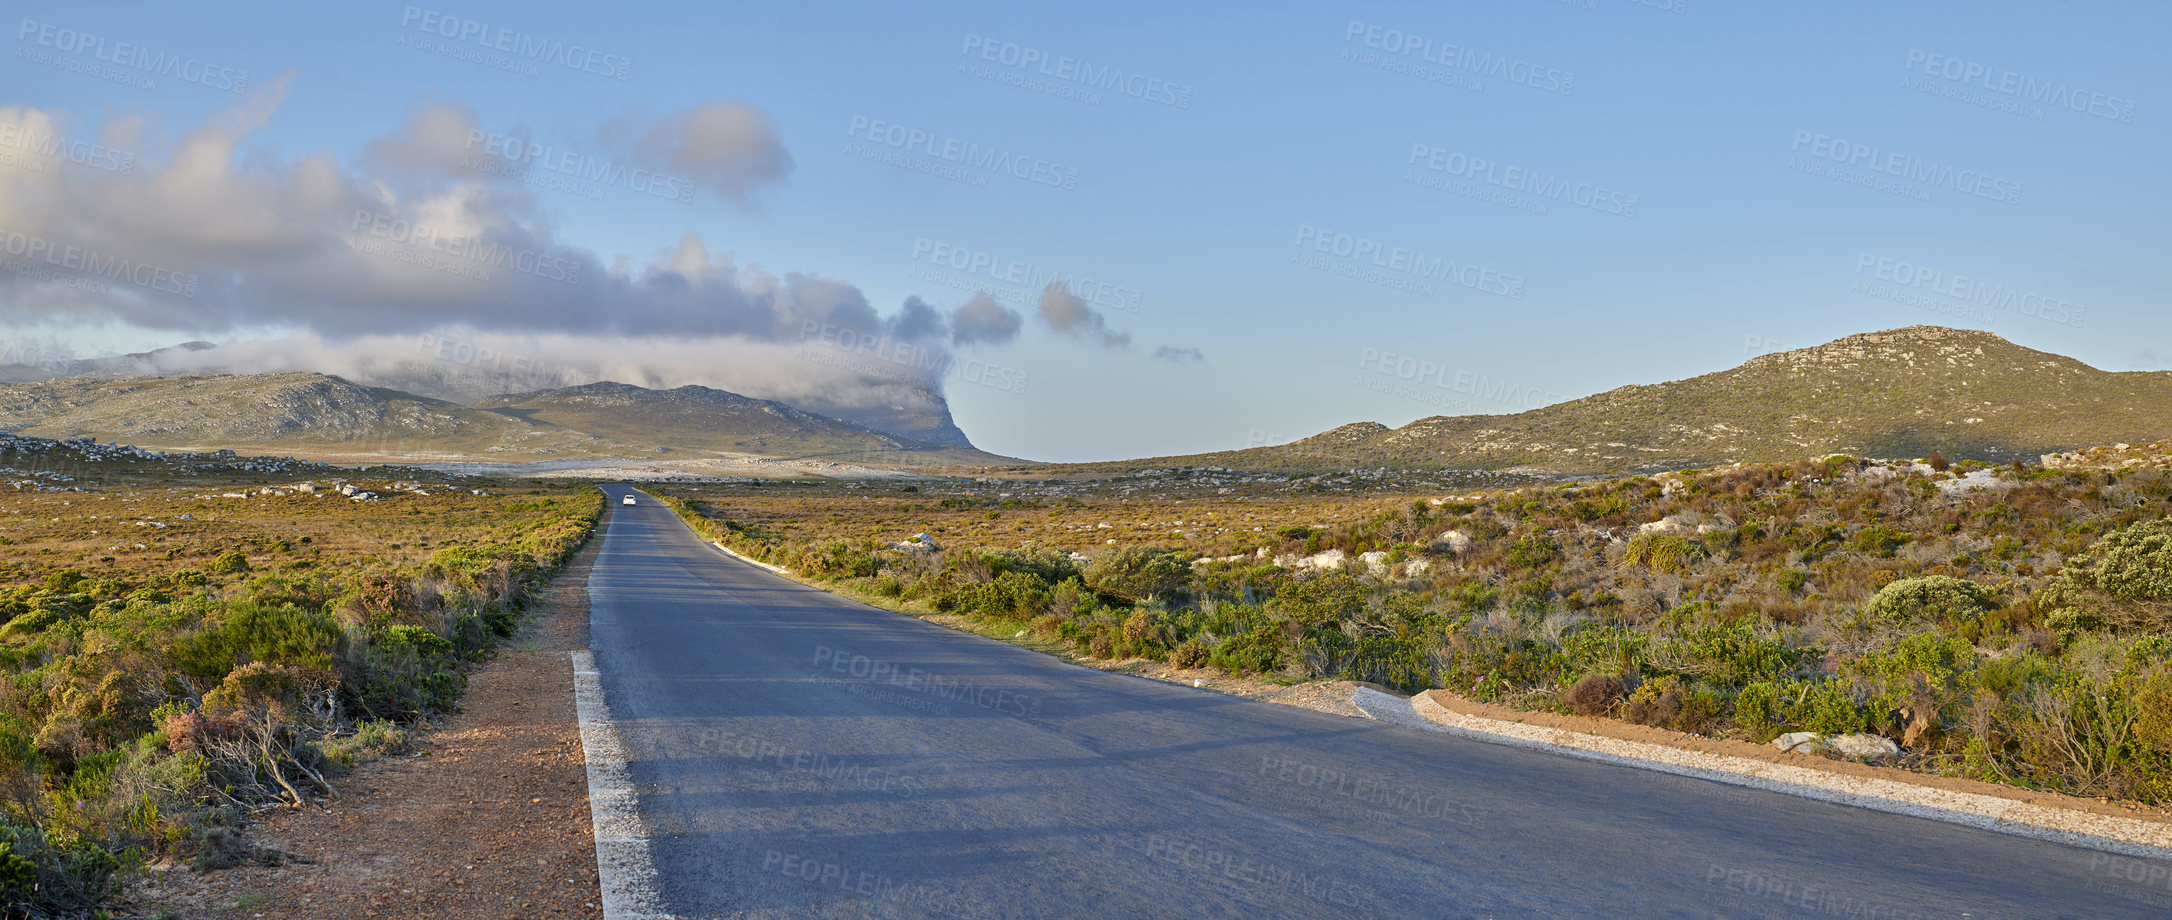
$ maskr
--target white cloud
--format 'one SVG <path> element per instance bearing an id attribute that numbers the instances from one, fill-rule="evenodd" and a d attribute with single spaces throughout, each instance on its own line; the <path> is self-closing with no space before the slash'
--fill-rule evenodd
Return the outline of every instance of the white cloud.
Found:
<path id="1" fill-rule="evenodd" d="M 1060 334 L 1105 348 L 1118 349 L 1129 347 L 1130 335 L 1109 329 L 1104 316 L 1066 288 L 1061 281 L 1051 282 L 1045 287 L 1039 302 L 1038 316 L 1041 320 Z"/>
<path id="2" fill-rule="evenodd" d="M 951 319 L 954 344 L 1002 344 L 1016 339 L 1022 327 L 1022 319 L 1018 313 L 997 303 L 990 295 L 984 293 L 976 295 L 955 311 Z"/>

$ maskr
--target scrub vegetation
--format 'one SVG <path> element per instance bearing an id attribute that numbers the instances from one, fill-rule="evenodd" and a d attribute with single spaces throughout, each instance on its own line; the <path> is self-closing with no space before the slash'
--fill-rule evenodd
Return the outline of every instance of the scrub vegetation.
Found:
<path id="1" fill-rule="evenodd" d="M 2099 469 L 1828 457 L 1817 461 L 1753 464 L 1442 495 L 1341 492 L 1327 476 L 1233 490 L 1216 471 L 1160 471 L 1107 481 L 932 481 L 915 484 L 671 486 L 675 506 L 712 540 L 858 597 L 919 614 L 959 614 L 990 632 L 1027 635 L 1097 659 L 1142 658 L 1239 674 L 1370 680 L 1408 693 L 1434 687 L 1515 706 L 1617 718 L 1711 736 L 1765 741 L 1787 731 L 1882 733 L 1903 745 L 1906 767 L 2061 792 L 2172 804 L 2172 473 L 2137 465 Z"/>
<path id="2" fill-rule="evenodd" d="M 58 474 L 68 449 L 47 441 L 36 455 L 0 456 L 16 472 L 41 465 L 0 494 L 0 800 L 0 915 L 71 916 L 95 909 L 131 867 L 153 860 L 185 860 L 206 868 L 279 858 L 246 843 L 237 828 L 252 812 L 336 794 L 334 779 L 358 758 L 401 751 L 414 724 L 456 706 L 468 666 L 514 632 L 535 589 L 584 542 L 601 508 L 601 494 L 589 486 L 500 486 L 399 471 L 399 480 L 317 466 L 312 491 L 297 490 L 298 478 L 252 471 L 249 463 L 71 462 Z M 344 481 L 377 495 L 357 500 L 333 490 Z"/>

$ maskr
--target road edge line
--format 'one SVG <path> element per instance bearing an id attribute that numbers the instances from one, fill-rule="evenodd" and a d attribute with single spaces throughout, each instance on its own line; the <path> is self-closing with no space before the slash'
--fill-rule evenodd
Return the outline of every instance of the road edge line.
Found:
<path id="1" fill-rule="evenodd" d="M 662 897 L 646 829 L 639 816 L 626 757 L 607 705 L 591 649 L 570 650 L 578 725 L 584 753 L 602 910 L 605 920 L 677 920 L 676 916 L 661 910 Z"/>
<path id="2" fill-rule="evenodd" d="M 1423 695 L 1410 699 L 1361 687 L 1352 696 L 1353 705 L 1374 720 L 1488 742 L 1547 751 L 1595 761 L 1701 779 L 2137 857 L 2172 859 L 2172 827 L 2131 819 L 2067 810 L 1976 793 L 1937 789 L 1894 780 L 1838 774 L 1809 767 L 1787 765 L 1495 719 L 1456 712 Z"/>
<path id="3" fill-rule="evenodd" d="M 778 575 L 790 578 L 791 574 L 788 569 L 752 558 L 738 552 L 719 542 L 713 541 L 708 541 L 710 545 L 731 557 L 766 570 Z"/>

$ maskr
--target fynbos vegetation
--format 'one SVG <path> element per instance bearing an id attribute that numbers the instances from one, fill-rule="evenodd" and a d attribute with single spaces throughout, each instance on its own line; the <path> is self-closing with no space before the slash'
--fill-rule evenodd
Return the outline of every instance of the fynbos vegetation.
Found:
<path id="1" fill-rule="evenodd" d="M 503 496 L 432 486 L 363 502 L 325 489 L 309 491 L 192 484 L 217 495 L 93 485 L 83 491 L 3 493 L 0 520 L 10 554 L 0 576 L 0 835 L 8 844 L 0 868 L 0 912 L 9 916 L 69 913 L 92 907 L 113 891 L 120 871 L 143 859 L 180 857 L 206 867 L 277 858 L 244 843 L 234 828 L 250 812 L 335 793 L 333 779 L 359 756 L 392 752 L 406 744 L 409 724 L 453 707 L 465 683 L 464 668 L 513 632 L 534 588 L 585 540 L 602 506 L 593 489 L 561 489 Z"/>
<path id="2" fill-rule="evenodd" d="M 1437 498 L 1379 500 L 1335 523 L 1162 529 L 1152 543 L 1091 539 L 1135 527 L 1075 531 L 1053 521 L 1180 514 L 1198 524 L 1229 524 L 1249 507 L 1242 496 L 1084 498 L 1007 500 L 987 514 L 994 526 L 1048 516 L 1033 542 L 1005 547 L 879 542 L 786 489 L 754 489 L 678 505 L 711 538 L 815 580 L 912 611 L 957 613 L 998 631 L 1024 630 L 1096 658 L 1145 658 L 1242 674 L 1371 680 L 1405 691 L 1442 687 L 1490 701 L 1621 718 L 1706 735 L 1764 741 L 1788 731 L 1881 733 L 1904 745 L 1909 767 L 2078 794 L 2172 803 L 2172 554 L 2172 474 L 2154 470 L 1877 462 L 1837 455 L 1822 461 L 1734 466 Z M 839 497 L 906 534 L 962 498 L 915 503 Z M 1313 516 L 1299 503 L 1278 511 Z"/>

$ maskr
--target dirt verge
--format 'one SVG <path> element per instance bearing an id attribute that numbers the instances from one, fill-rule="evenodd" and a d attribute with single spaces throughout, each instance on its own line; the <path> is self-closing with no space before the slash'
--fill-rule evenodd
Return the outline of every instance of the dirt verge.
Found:
<path id="1" fill-rule="evenodd" d="M 587 647 L 587 577 L 602 543 L 599 534 L 550 585 L 535 616 L 491 661 L 471 672 L 461 711 L 418 736 L 413 752 L 368 762 L 335 782 L 341 797 L 262 816 L 249 831 L 255 843 L 284 854 L 282 866 L 240 868 L 199 875 L 184 866 L 161 865 L 134 881 L 115 909 L 124 915 L 220 918 L 414 918 L 597 917 L 601 915 L 585 768 L 574 707 L 568 650 Z"/>

